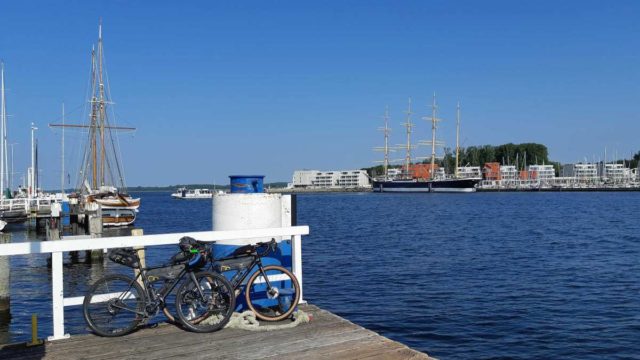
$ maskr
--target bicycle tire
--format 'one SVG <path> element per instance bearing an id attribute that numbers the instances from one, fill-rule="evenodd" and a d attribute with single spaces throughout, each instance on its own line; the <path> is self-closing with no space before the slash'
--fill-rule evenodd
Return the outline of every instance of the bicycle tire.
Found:
<path id="1" fill-rule="evenodd" d="M 255 314 L 258 319 L 269 321 L 278 321 L 289 317 L 295 309 L 300 299 L 300 288 L 299 283 L 294 274 L 282 266 L 274 265 L 262 267 L 269 279 L 272 289 L 267 289 L 266 283 L 263 279 L 263 273 L 259 270 L 254 273 L 247 282 L 245 290 L 245 297 L 247 305 Z"/>
<path id="2" fill-rule="evenodd" d="M 222 328 L 228 323 L 235 308 L 235 298 L 232 286 L 226 278 L 219 274 L 205 271 L 195 274 L 196 279 L 196 285 L 191 279 L 188 279 L 182 283 L 176 294 L 176 313 L 180 321 L 185 328 L 190 331 L 203 333 L 216 331 Z M 197 283 L 204 294 L 204 298 L 202 298 L 196 288 Z"/>
<path id="3" fill-rule="evenodd" d="M 113 337 L 122 336 L 132 332 L 143 319 L 145 303 L 145 296 L 142 288 L 133 278 L 123 275 L 115 274 L 105 276 L 100 279 L 90 287 L 83 301 L 83 314 L 85 321 L 89 327 L 95 334 L 106 337 Z M 104 294 L 118 294 L 121 296 L 116 297 L 104 298 Z M 126 294 L 130 294 L 126 298 L 122 298 L 122 294 Z"/>

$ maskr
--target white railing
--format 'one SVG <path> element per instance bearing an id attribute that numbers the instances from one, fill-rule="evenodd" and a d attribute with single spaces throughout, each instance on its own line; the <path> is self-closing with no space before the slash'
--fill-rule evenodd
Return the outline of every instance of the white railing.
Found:
<path id="1" fill-rule="evenodd" d="M 82 305 L 83 297 L 65 298 L 63 288 L 63 252 L 118 248 L 123 247 L 138 247 L 177 244 L 182 236 L 189 236 L 201 241 L 237 245 L 251 243 L 253 239 L 261 239 L 275 237 L 291 238 L 292 270 L 298 279 L 301 289 L 301 303 L 303 299 L 302 288 L 303 283 L 302 272 L 301 241 L 302 235 L 309 235 L 309 226 L 296 226 L 280 228 L 244 230 L 196 232 L 135 236 L 107 237 L 96 239 L 87 239 L 64 240 L 36 242 L 27 242 L 0 244 L 0 256 L 52 253 L 52 295 L 53 335 L 47 339 L 52 340 L 57 340 L 69 337 L 64 331 L 64 306 Z"/>
<path id="2" fill-rule="evenodd" d="M 25 210 L 27 207 L 27 202 L 28 200 L 24 198 L 20 198 L 18 199 L 4 199 L 0 200 L 0 210 L 8 211 L 19 210 Z"/>

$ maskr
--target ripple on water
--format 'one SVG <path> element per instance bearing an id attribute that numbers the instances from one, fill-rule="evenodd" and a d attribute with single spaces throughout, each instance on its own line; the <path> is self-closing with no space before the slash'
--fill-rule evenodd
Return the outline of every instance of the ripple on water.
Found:
<path id="1" fill-rule="evenodd" d="M 312 233 L 303 240 L 304 288 L 307 300 L 372 330 L 443 359 L 634 358 L 640 354 L 640 226 L 636 213 L 640 193 L 480 193 L 466 195 L 432 194 L 369 194 L 299 195 L 298 200 L 299 223 L 309 225 Z M 12 305 L 11 340 L 22 341 L 28 339 L 30 312 L 40 313 L 42 333 L 50 324 L 50 272 L 43 257 L 13 257 L 12 262 Z M 173 202 L 165 192 L 140 194 L 144 204 L 137 225 L 149 233 L 209 230 L 211 226 L 211 202 Z M 106 272 L 114 271 L 119 268 L 106 262 L 102 264 L 76 264 L 65 267 L 65 292 L 69 297 L 82 295 L 87 285 Z M 72 333 L 86 332 L 78 307 L 66 310 L 68 330 Z M 165 248 L 152 250 L 149 261 L 160 261 L 172 250 Z M 32 235 L 18 232 L 13 241 Z"/>

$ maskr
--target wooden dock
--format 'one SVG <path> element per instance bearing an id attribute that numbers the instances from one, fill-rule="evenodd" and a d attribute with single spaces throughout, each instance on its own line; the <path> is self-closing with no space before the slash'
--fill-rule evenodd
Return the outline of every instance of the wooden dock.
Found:
<path id="1" fill-rule="evenodd" d="M 228 328 L 214 333 L 200 334 L 187 332 L 173 325 L 163 324 L 156 327 L 142 329 L 127 336 L 115 338 L 104 338 L 93 335 L 77 335 L 65 340 L 60 340 L 33 347 L 17 346 L 0 346 L 0 359 L 57 359 L 61 360 L 82 359 L 215 359 L 403 359 L 432 359 L 428 355 L 409 348 L 402 344 L 388 339 L 329 312 L 312 305 L 301 305 L 301 309 L 313 316 L 311 322 L 293 328 L 270 331 L 252 331 Z"/>

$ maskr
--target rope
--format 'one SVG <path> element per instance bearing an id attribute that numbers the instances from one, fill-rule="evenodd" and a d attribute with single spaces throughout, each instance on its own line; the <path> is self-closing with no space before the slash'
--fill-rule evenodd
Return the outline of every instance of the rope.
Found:
<path id="1" fill-rule="evenodd" d="M 296 327 L 300 324 L 310 322 L 310 315 L 301 310 L 298 310 L 293 313 L 293 321 L 285 324 L 275 325 L 260 325 L 254 313 L 248 310 L 241 313 L 233 313 L 231 319 L 224 328 L 235 328 L 253 331 L 271 331 Z"/>

